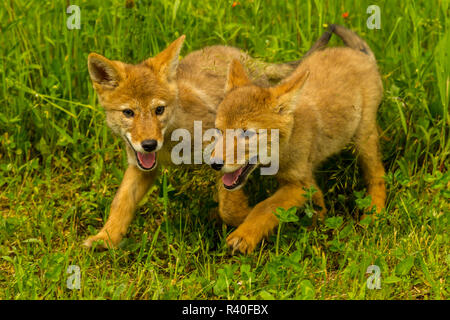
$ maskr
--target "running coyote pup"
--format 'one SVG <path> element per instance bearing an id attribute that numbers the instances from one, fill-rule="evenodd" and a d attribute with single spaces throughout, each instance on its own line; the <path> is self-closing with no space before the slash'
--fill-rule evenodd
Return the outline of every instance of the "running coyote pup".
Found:
<path id="1" fill-rule="evenodd" d="M 230 65 L 225 97 L 217 109 L 216 127 L 223 132 L 228 129 L 279 130 L 279 170 L 276 176 L 280 185 L 275 194 L 250 209 L 247 205 L 247 199 L 243 197 L 224 202 L 227 214 L 223 219 L 239 227 L 227 237 L 227 242 L 229 246 L 244 253 L 252 252 L 263 237 L 268 235 L 278 224 L 278 220 L 273 213 L 278 206 L 287 209 L 294 206 L 302 206 L 305 202 L 305 189 L 313 186 L 318 190 L 313 197 L 313 201 L 322 208 L 317 214 L 323 220 L 326 211 L 322 193 L 314 180 L 313 173 L 314 169 L 329 156 L 340 151 L 352 141 L 356 146 L 372 202 L 378 212 L 384 207 L 386 195 L 385 184 L 383 177 L 385 173 L 381 160 L 376 121 L 376 113 L 382 98 L 382 83 L 373 53 L 365 42 L 353 32 L 341 26 L 332 25 L 330 30 L 342 38 L 347 47 L 328 48 L 321 51 L 316 51 L 303 61 L 293 73 L 278 85 L 273 87 L 263 87 L 253 84 L 247 76 L 242 64 L 236 59 Z M 223 174 L 223 184 L 222 193 L 239 193 L 239 188 L 245 183 L 247 178 L 259 165 L 259 161 L 251 163 L 247 145 L 244 164 L 227 163 L 225 154 L 230 148 L 236 150 L 236 143 L 226 146 L 222 139 L 222 147 L 213 151 L 211 159 L 212 167 Z M 220 155 L 216 150 L 222 150 Z M 272 135 L 268 134 L 269 141 Z"/>

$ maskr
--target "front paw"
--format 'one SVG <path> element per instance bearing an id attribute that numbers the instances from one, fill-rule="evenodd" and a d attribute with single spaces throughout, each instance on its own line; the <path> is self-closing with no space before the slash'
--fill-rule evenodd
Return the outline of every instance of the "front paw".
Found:
<path id="1" fill-rule="evenodd" d="M 233 232 L 226 239 L 228 247 L 232 248 L 233 255 L 236 250 L 238 250 L 243 254 L 247 254 L 252 253 L 259 241 L 261 240 L 260 237 L 256 236 L 254 232 L 249 232 L 246 227 L 242 225 Z"/>
<path id="2" fill-rule="evenodd" d="M 105 231 L 100 231 L 97 235 L 89 237 L 83 242 L 83 246 L 89 248 L 93 247 L 94 243 L 97 243 L 95 248 L 106 249 L 112 249 L 117 248 L 117 247 L 120 242 L 121 238 L 119 237 L 112 237 Z"/>

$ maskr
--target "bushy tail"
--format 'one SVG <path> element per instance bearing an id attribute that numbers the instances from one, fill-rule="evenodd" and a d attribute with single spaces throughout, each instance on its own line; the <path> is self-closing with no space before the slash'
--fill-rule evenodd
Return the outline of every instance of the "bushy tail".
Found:
<path id="1" fill-rule="evenodd" d="M 342 26 L 335 24 L 329 24 L 329 31 L 335 34 L 340 37 L 343 41 L 345 45 L 353 49 L 358 50 L 368 55 L 371 59 L 375 60 L 375 57 L 372 51 L 365 41 L 361 38 L 353 31 Z"/>
<path id="2" fill-rule="evenodd" d="M 312 53 L 316 51 L 320 50 L 327 46 L 332 34 L 333 33 L 329 30 L 330 31 L 325 31 L 323 35 L 316 41 L 304 56 L 302 59 L 303 59 L 308 56 Z"/>
<path id="3" fill-rule="evenodd" d="M 372 51 L 365 41 L 361 38 L 353 31 L 337 24 L 329 24 L 329 30 L 324 32 L 321 37 L 317 40 L 302 58 L 298 60 L 279 64 L 274 63 L 254 62 L 257 68 L 252 68 L 262 70 L 264 76 L 271 82 L 277 82 L 285 78 L 293 72 L 301 62 L 301 61 L 314 52 L 322 49 L 327 46 L 333 33 L 342 39 L 345 45 L 353 49 L 358 50 L 366 54 L 375 62 L 375 57 Z"/>

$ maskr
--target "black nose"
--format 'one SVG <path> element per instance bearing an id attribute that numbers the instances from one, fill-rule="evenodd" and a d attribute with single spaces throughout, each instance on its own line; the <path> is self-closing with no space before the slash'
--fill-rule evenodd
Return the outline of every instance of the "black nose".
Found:
<path id="1" fill-rule="evenodd" d="M 217 163 L 219 162 L 218 159 L 211 159 L 210 165 L 213 169 L 218 171 L 222 169 L 223 165 L 222 163 Z"/>
<path id="2" fill-rule="evenodd" d="M 157 145 L 157 141 L 152 139 L 153 140 L 145 140 L 141 142 L 141 145 L 144 150 L 148 152 L 150 152 L 156 149 Z"/>

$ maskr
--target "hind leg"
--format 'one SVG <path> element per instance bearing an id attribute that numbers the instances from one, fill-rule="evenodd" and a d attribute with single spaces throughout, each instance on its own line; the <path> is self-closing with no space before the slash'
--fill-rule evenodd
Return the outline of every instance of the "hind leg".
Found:
<path id="1" fill-rule="evenodd" d="M 384 179 L 385 171 L 381 159 L 380 147 L 379 146 L 377 129 L 376 129 L 375 125 L 365 129 L 359 134 L 356 141 L 357 149 L 359 153 L 358 157 L 360 162 L 368 189 L 368 193 L 372 199 L 372 204 L 378 213 L 385 207 L 386 193 L 385 181 Z"/>

